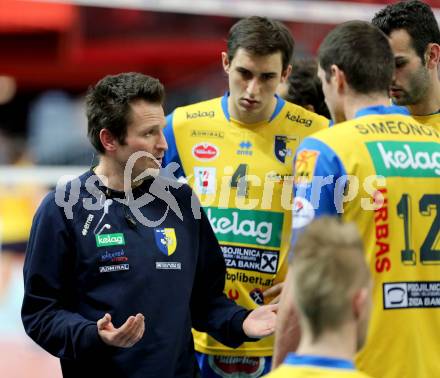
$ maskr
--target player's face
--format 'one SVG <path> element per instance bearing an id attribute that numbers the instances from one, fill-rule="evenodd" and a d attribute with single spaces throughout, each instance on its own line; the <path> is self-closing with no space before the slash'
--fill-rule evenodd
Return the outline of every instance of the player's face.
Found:
<path id="1" fill-rule="evenodd" d="M 273 54 L 261 56 L 255 55 L 250 53 L 243 48 L 239 48 L 230 62 L 226 53 L 222 53 L 223 66 L 225 71 L 229 77 L 229 87 L 230 95 L 228 105 L 232 117 L 244 123 L 254 123 L 263 121 L 269 119 L 274 109 L 276 101 L 275 94 L 280 83 L 285 81 L 290 73 L 291 67 L 289 66 L 286 70 L 282 71 L 282 55 L 280 51 Z"/>
<path id="2" fill-rule="evenodd" d="M 143 156 L 136 160 L 133 167 L 132 178 L 136 177 L 147 169 L 153 169 L 152 173 L 158 173 L 164 154 L 167 149 L 167 144 L 163 132 L 166 123 L 163 109 L 161 105 L 150 103 L 144 100 L 139 100 L 131 103 L 131 109 L 130 120 L 127 127 L 127 134 L 125 140 L 125 144 L 118 144 L 116 154 L 116 158 L 120 164 L 124 169 L 128 160 L 132 154 L 140 151 L 148 153 L 152 155 L 147 157 Z"/>
<path id="3" fill-rule="evenodd" d="M 335 123 L 344 122 L 346 119 L 343 109 L 340 96 L 337 90 L 337 84 L 333 75 L 328 82 L 325 72 L 318 64 L 318 77 L 321 81 L 322 88 L 327 106 L 329 110 L 331 117 Z"/>
<path id="4" fill-rule="evenodd" d="M 410 35 L 403 29 L 399 29 L 392 32 L 389 37 L 390 44 L 394 54 L 395 60 L 395 73 L 390 91 L 390 95 L 394 103 L 398 105 L 415 105 L 421 102 L 426 94 L 430 81 L 428 68 L 423 64 L 422 60 L 417 54 L 412 45 Z"/>

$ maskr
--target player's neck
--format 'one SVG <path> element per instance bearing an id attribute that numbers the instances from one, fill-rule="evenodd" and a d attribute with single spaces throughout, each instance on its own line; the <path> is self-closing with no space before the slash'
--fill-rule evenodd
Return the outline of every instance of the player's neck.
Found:
<path id="1" fill-rule="evenodd" d="M 385 95 L 378 93 L 365 95 L 363 94 L 355 94 L 346 96 L 344 103 L 344 113 L 347 120 L 354 119 L 358 111 L 364 108 L 374 106 L 390 106 L 390 99 Z"/>
<path id="2" fill-rule="evenodd" d="M 343 359 L 353 360 L 356 352 L 356 331 L 353 325 L 346 325 L 335 331 L 325 331 L 317 340 L 313 340 L 310 334 L 306 332 L 302 335 L 300 344 L 296 353 L 303 355 L 312 355 Z"/>
<path id="3" fill-rule="evenodd" d="M 438 112 L 440 109 L 440 80 L 436 77 L 432 80 L 431 80 L 429 88 L 422 101 L 417 104 L 408 106 L 409 111 L 413 115 L 418 115 L 422 116 L 425 115 L 429 115 Z"/>
<path id="4" fill-rule="evenodd" d="M 230 96 L 228 98 L 228 110 L 231 117 L 232 118 L 242 123 L 249 124 L 253 124 L 268 121 L 275 110 L 277 103 L 277 98 L 274 96 L 271 102 L 263 109 L 259 113 L 247 112 L 236 106 Z"/>

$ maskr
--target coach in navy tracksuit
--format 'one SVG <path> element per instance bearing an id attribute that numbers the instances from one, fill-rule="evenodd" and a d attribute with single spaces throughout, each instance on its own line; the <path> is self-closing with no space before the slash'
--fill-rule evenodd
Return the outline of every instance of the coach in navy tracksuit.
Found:
<path id="1" fill-rule="evenodd" d="M 275 321 L 274 306 L 264 306 L 250 313 L 224 297 L 225 263 L 210 224 L 188 186 L 154 176 L 136 180 L 145 170 L 156 173 L 167 145 L 162 132 L 165 122 L 162 106 L 164 88 L 157 80 L 144 75 L 131 73 L 106 77 L 90 90 L 87 99 L 89 138 L 100 154 L 100 162 L 96 167 L 68 184 L 65 191 L 59 187 L 44 199 L 34 219 L 24 267 L 25 292 L 21 317 L 28 335 L 49 352 L 60 358 L 64 377 L 84 378 L 89 377 L 193 377 L 196 373 L 191 327 L 209 332 L 224 344 L 234 347 L 253 337 L 260 337 L 272 333 Z M 124 191 L 124 171 L 132 188 Z M 129 159 L 140 150 L 144 156 Z"/>

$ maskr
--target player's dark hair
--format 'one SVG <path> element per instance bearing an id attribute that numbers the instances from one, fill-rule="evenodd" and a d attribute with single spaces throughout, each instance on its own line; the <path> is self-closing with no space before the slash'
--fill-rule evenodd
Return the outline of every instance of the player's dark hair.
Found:
<path id="1" fill-rule="evenodd" d="M 433 43 L 440 44 L 440 31 L 436 19 L 430 6 L 420 1 L 412 0 L 411 1 L 401 2 L 389 5 L 377 13 L 372 20 L 373 24 L 382 30 L 388 37 L 393 31 L 401 29 L 405 30 L 411 38 L 412 47 L 425 64 L 425 52 L 429 43 Z"/>
<path id="2" fill-rule="evenodd" d="M 105 152 L 104 148 L 101 143 L 99 135 L 101 130 L 105 128 L 108 129 L 120 144 L 124 144 L 131 113 L 130 108 L 130 103 L 137 100 L 141 99 L 154 104 L 163 103 L 164 99 L 164 87 L 157 79 L 140 73 L 123 73 L 116 75 L 109 75 L 100 80 L 95 86 L 89 88 L 86 98 L 86 108 L 88 123 L 88 137 L 92 144 L 98 152 L 103 153 Z"/>
<path id="3" fill-rule="evenodd" d="M 294 61 L 292 72 L 288 79 L 288 90 L 285 99 L 290 102 L 297 104 L 304 107 L 308 105 L 312 105 L 315 113 L 322 115 L 330 119 L 330 116 L 322 89 L 321 82 L 317 75 L 317 64 L 315 60 L 310 59 L 308 60 L 300 60 Z"/>
<path id="4" fill-rule="evenodd" d="M 377 28 L 368 22 L 358 21 L 352 21 L 341 24 L 334 29 L 326 36 L 319 49 L 318 54 L 319 64 L 326 74 L 326 80 L 329 81 L 331 76 L 331 66 L 335 65 L 344 72 L 348 85 L 354 90 L 359 93 L 365 94 L 374 93 L 387 93 L 392 81 L 394 66 L 394 58 L 387 37 Z"/>
<path id="5" fill-rule="evenodd" d="M 282 55 L 282 69 L 285 70 L 288 66 L 292 57 L 294 49 L 294 41 L 288 28 L 280 22 L 263 17 L 252 16 L 247 18 L 242 19 L 233 25 L 230 30 L 227 42 L 227 52 L 229 61 L 232 61 L 238 49 L 242 48 L 251 53 L 259 56 L 263 56 L 273 54 L 279 51 Z"/>

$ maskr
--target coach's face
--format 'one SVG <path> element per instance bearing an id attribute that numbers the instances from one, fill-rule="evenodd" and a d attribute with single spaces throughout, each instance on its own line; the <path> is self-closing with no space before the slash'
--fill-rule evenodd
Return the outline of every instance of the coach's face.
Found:
<path id="1" fill-rule="evenodd" d="M 291 69 L 290 65 L 283 72 L 282 65 L 282 56 L 281 52 L 261 56 L 253 54 L 242 48 L 238 48 L 231 62 L 229 59 L 226 52 L 222 52 L 222 60 L 224 69 L 229 78 L 229 91 L 230 93 L 228 103 L 229 111 L 232 117 L 243 123 L 254 123 L 268 120 L 275 108 L 276 102 L 275 94 L 278 86 L 281 82 L 285 82 L 290 73 Z"/>
<path id="2" fill-rule="evenodd" d="M 144 100 L 138 100 L 130 103 L 130 109 L 129 120 L 127 126 L 127 134 L 123 144 L 117 144 L 115 156 L 121 167 L 125 167 L 128 160 L 132 154 L 140 151 L 148 153 L 148 156 L 143 156 L 136 160 L 133 168 L 132 177 L 136 177 L 147 169 L 157 174 L 159 171 L 164 154 L 167 149 L 167 144 L 163 132 L 166 123 L 163 109 L 161 104 L 148 102 Z"/>

